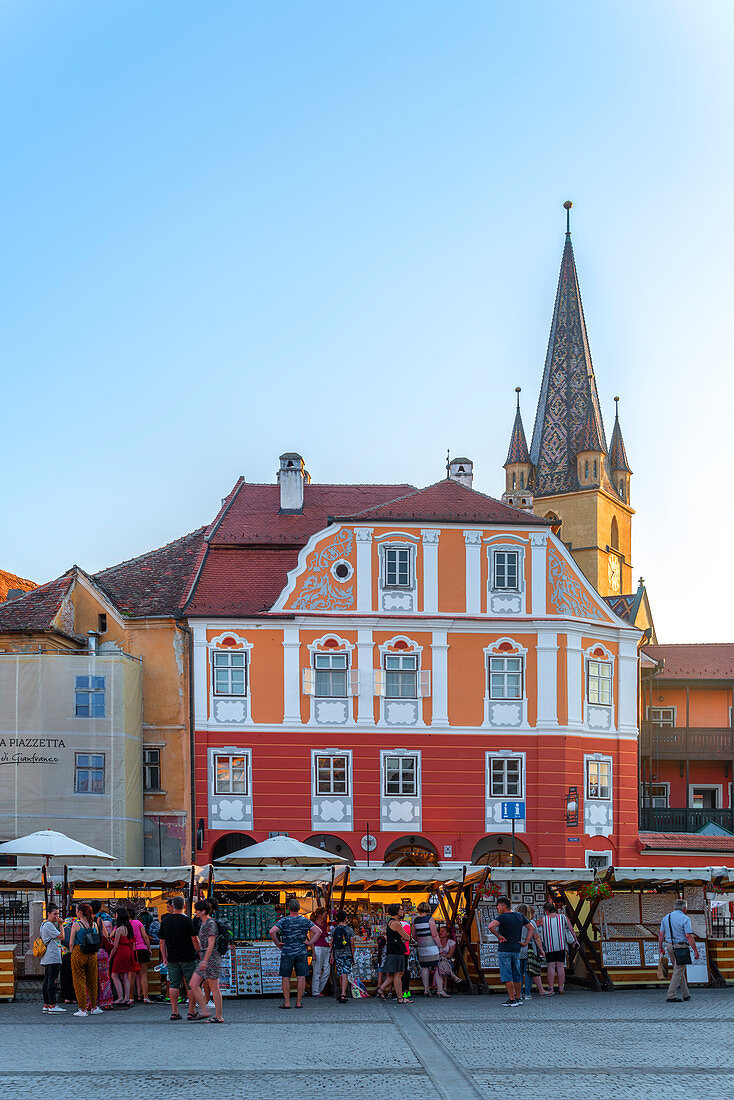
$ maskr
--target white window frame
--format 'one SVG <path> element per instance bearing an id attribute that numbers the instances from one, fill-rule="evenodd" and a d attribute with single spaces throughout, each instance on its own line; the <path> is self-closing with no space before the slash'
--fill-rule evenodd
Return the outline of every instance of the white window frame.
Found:
<path id="1" fill-rule="evenodd" d="M 249 655 L 246 651 L 232 647 L 213 648 L 211 655 L 211 665 L 212 693 L 215 698 L 227 698 L 240 699 L 249 697 Z M 243 691 L 231 691 L 232 671 L 234 667 L 237 672 L 240 666 L 217 665 L 217 658 L 225 655 L 230 656 L 235 654 L 242 657 L 242 667 L 244 684 Z M 230 690 L 224 691 L 217 691 L 216 676 L 217 669 L 227 669 L 229 674 L 228 683 Z"/>
<path id="2" fill-rule="evenodd" d="M 655 782 L 651 784 L 645 781 L 642 785 L 643 805 L 643 809 L 665 809 L 670 808 L 670 782 Z M 650 795 L 650 790 L 655 788 L 660 788 L 664 789 L 664 794 Z M 655 799 L 660 799 L 662 796 L 665 800 L 664 805 L 656 805 Z"/>
<path id="3" fill-rule="evenodd" d="M 587 655 L 586 662 L 586 695 L 587 703 L 591 706 L 597 706 L 612 707 L 614 700 L 614 661 L 610 656 L 598 657 Z M 591 694 L 591 678 L 592 680 L 591 667 L 592 664 L 607 666 L 609 670 L 608 685 L 609 683 L 609 699 L 607 702 L 597 699 L 592 699 Z M 600 683 L 606 682 L 607 677 L 596 677 Z"/>
<path id="4" fill-rule="evenodd" d="M 385 681 L 385 698 L 394 700 L 413 699 L 420 699 L 420 657 L 417 652 L 387 652 L 383 657 L 383 666 Z M 399 694 L 388 694 L 389 676 L 400 677 L 401 690 Z M 409 694 L 404 694 L 402 690 L 403 678 L 407 675 L 411 675 L 414 683 L 414 692 Z M 388 661 L 395 661 L 400 663 L 400 667 L 395 669 L 388 669 Z M 413 662 L 413 668 L 403 666 L 402 662 Z"/>
<path id="5" fill-rule="evenodd" d="M 607 869 L 612 867 L 612 851 L 603 851 L 585 850 L 585 865 L 587 869 L 591 868 L 591 856 L 596 860 L 602 858 L 606 860 L 604 867 L 600 868 L 597 868 L 597 871 Z"/>
<path id="6" fill-rule="evenodd" d="M 492 548 L 491 554 L 492 574 L 492 591 L 497 593 L 506 592 L 519 592 L 521 588 L 521 571 L 523 556 L 518 548 L 506 547 Z M 498 555 L 504 555 L 505 559 L 504 566 L 505 578 L 507 573 L 507 555 L 513 555 L 515 560 L 515 584 L 511 585 L 506 583 L 498 584 Z"/>
<path id="7" fill-rule="evenodd" d="M 312 798 L 334 798 L 351 799 L 353 786 L 352 767 L 353 763 L 351 750 L 328 749 L 324 750 L 313 749 L 311 755 L 312 791 Z M 318 791 L 318 762 L 319 758 L 344 759 L 346 767 L 346 792 Z"/>
<path id="8" fill-rule="evenodd" d="M 374 670 L 374 694 L 386 700 L 393 701 L 402 699 L 407 701 L 431 697 L 431 672 L 422 668 L 422 656 L 423 648 L 407 636 L 395 636 L 379 646 L 380 660 L 380 667 Z M 416 657 L 416 686 L 417 694 L 413 696 L 387 696 L 387 679 L 386 658 L 395 656 L 406 657 Z M 396 642 L 404 642 L 406 648 L 394 649 Z"/>
<path id="9" fill-rule="evenodd" d="M 416 546 L 401 542 L 389 542 L 380 545 L 380 578 L 382 590 L 409 591 L 415 588 L 416 568 Z M 406 583 L 388 582 L 388 553 L 407 554 L 407 566 L 408 578 Z M 396 570 L 397 576 L 400 570 Z"/>
<path id="10" fill-rule="evenodd" d="M 677 724 L 677 707 L 673 706 L 669 707 L 649 707 L 648 710 L 651 726 L 657 729 L 675 729 Z M 672 713 L 672 722 L 665 721 L 661 723 L 655 721 L 655 715 L 664 711 Z"/>
<path id="11" fill-rule="evenodd" d="M 612 757 L 606 756 L 596 755 L 585 757 L 585 775 L 584 794 L 586 799 L 590 801 L 611 802 L 613 797 L 613 762 Z M 608 793 L 606 796 L 599 794 L 591 794 L 591 771 L 593 766 L 599 766 L 606 765 L 608 769 Z"/>
<path id="12" fill-rule="evenodd" d="M 688 809 L 698 809 L 693 804 L 693 796 L 694 790 L 698 790 L 715 791 L 717 805 L 712 809 L 721 809 L 723 804 L 723 784 L 714 784 L 702 782 L 689 782 L 688 793 Z"/>
<path id="13" fill-rule="evenodd" d="M 100 797 L 104 797 L 106 793 L 107 778 L 106 771 L 106 753 L 93 750 L 87 751 L 75 752 L 74 761 L 74 795 Z M 90 760 L 101 757 L 102 761 L 102 790 L 80 790 L 78 786 L 78 781 L 79 771 L 83 770 L 89 773 L 99 771 L 99 767 L 95 766 L 90 763 L 86 765 L 79 765 L 79 757 L 85 757 Z"/>
<path id="14" fill-rule="evenodd" d="M 501 701 L 522 702 L 525 695 L 525 657 L 523 653 L 510 653 L 509 651 L 495 652 L 490 651 L 486 656 L 487 668 L 487 698 L 493 701 Z M 493 662 L 505 662 L 510 660 L 519 662 L 519 672 L 499 669 L 493 670 L 492 666 Z M 519 694 L 507 694 L 507 678 L 520 675 Z M 492 675 L 503 677 L 504 690 L 502 694 L 493 694 Z"/>
<path id="15" fill-rule="evenodd" d="M 349 695 L 349 655 L 346 651 L 332 650 L 323 650 L 312 654 L 312 662 L 314 674 L 314 697 L 318 699 L 347 699 Z M 328 677 L 329 684 L 333 685 L 334 673 L 343 675 L 344 691 L 340 692 L 329 691 L 325 692 L 319 690 L 319 684 L 320 678 Z M 319 668 L 318 662 L 327 660 L 330 662 L 329 667 Z M 336 659 L 343 663 L 335 667 L 332 663 Z"/>
<path id="16" fill-rule="evenodd" d="M 233 797 L 240 797 L 247 798 L 251 797 L 252 784 L 251 777 L 251 750 L 243 750 L 222 748 L 213 750 L 212 759 L 213 795 L 218 796 L 229 795 Z M 242 758 L 245 763 L 245 791 L 225 790 L 219 790 L 218 765 L 219 758 L 228 758 L 230 762 L 230 787 L 232 783 L 231 771 L 232 767 L 231 762 L 233 758 Z"/>
<path id="17" fill-rule="evenodd" d="M 144 793 L 155 793 L 162 790 L 162 747 L 159 745 L 143 745 L 143 789 Z M 149 784 L 147 781 L 150 769 L 156 769 L 158 773 L 158 784 L 154 786 Z M 153 763 L 147 760 L 148 753 L 157 753 L 157 763 Z"/>
<path id="18" fill-rule="evenodd" d="M 381 791 L 383 799 L 406 798 L 421 798 L 421 752 L 412 751 L 382 750 L 381 755 Z M 401 790 L 397 793 L 387 791 L 387 768 L 389 758 L 401 761 L 411 758 L 414 762 L 415 791 L 409 793 Z M 402 766 L 399 771 L 401 775 L 400 784 L 402 788 Z"/>
<path id="19" fill-rule="evenodd" d="M 107 716 L 106 681 L 106 675 L 74 673 L 74 705 L 73 716 L 78 719 L 89 720 L 104 720 Z M 90 714 L 80 714 L 78 710 L 78 696 L 87 696 Z M 102 714 L 92 714 L 93 702 L 101 697 L 102 703 Z M 79 681 L 87 680 L 88 687 L 79 687 Z M 98 685 L 101 680 L 101 687 Z M 98 686 L 93 686 L 96 682 Z"/>
<path id="20" fill-rule="evenodd" d="M 493 800 L 506 801 L 525 801 L 525 755 L 520 753 L 487 753 L 487 785 L 488 797 Z M 512 794 L 507 792 L 507 766 L 508 762 L 516 762 L 519 766 L 519 792 Z M 498 794 L 494 790 L 494 766 L 498 763 L 503 763 L 503 785 L 506 789 Z"/>

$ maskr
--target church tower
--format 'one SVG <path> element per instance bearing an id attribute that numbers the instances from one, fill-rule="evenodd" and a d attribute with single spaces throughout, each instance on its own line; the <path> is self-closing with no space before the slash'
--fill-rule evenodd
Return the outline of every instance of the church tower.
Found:
<path id="1" fill-rule="evenodd" d="M 590 352 L 570 232 L 570 202 L 566 202 L 566 234 L 546 359 L 530 449 L 523 452 L 517 438 L 526 443 L 518 404 L 506 469 L 506 500 L 522 477 L 530 491 L 534 515 L 553 518 L 560 524 L 560 535 L 588 579 L 603 596 L 618 596 L 632 591 L 630 481 L 631 474 L 619 422 L 618 404 L 610 448 L 607 444 Z"/>

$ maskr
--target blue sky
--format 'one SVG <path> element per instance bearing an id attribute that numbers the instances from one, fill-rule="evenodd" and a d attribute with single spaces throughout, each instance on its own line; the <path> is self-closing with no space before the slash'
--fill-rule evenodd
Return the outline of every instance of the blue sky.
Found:
<path id="1" fill-rule="evenodd" d="M 282 451 L 300 450 L 315 481 L 433 482 L 443 476 L 446 448 L 474 459 L 477 489 L 499 496 L 516 386 L 521 384 L 526 431 L 532 430 L 563 240 L 563 199 L 572 198 L 574 242 L 599 389 L 609 434 L 615 392 L 633 471 L 634 565 L 647 581 L 661 640 L 731 640 L 730 517 L 728 497 L 732 398 L 732 160 L 734 9 L 729 3 L 580 3 L 295 2 L 7 1 L 0 8 L 0 110 L 4 169 L 0 176 L 0 290 L 3 356 L 3 492 L 0 507 L 0 567 L 44 582 L 75 562 L 92 571 L 144 552 L 209 521 L 238 476 L 270 482 Z"/>

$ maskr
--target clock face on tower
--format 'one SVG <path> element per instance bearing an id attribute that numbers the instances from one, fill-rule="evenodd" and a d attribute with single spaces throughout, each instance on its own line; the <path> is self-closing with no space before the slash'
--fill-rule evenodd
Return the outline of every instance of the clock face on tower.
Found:
<path id="1" fill-rule="evenodd" d="M 613 593 L 618 593 L 620 590 L 620 560 L 618 556 L 614 554 L 610 554 L 608 560 L 608 583 L 610 588 Z"/>

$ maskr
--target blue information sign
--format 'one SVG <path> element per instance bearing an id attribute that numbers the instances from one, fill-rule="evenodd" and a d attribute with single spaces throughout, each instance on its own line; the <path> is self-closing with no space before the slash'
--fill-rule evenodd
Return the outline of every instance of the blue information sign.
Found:
<path id="1" fill-rule="evenodd" d="M 502 820 L 510 820 L 525 819 L 525 801 L 503 801 L 501 804 Z"/>

